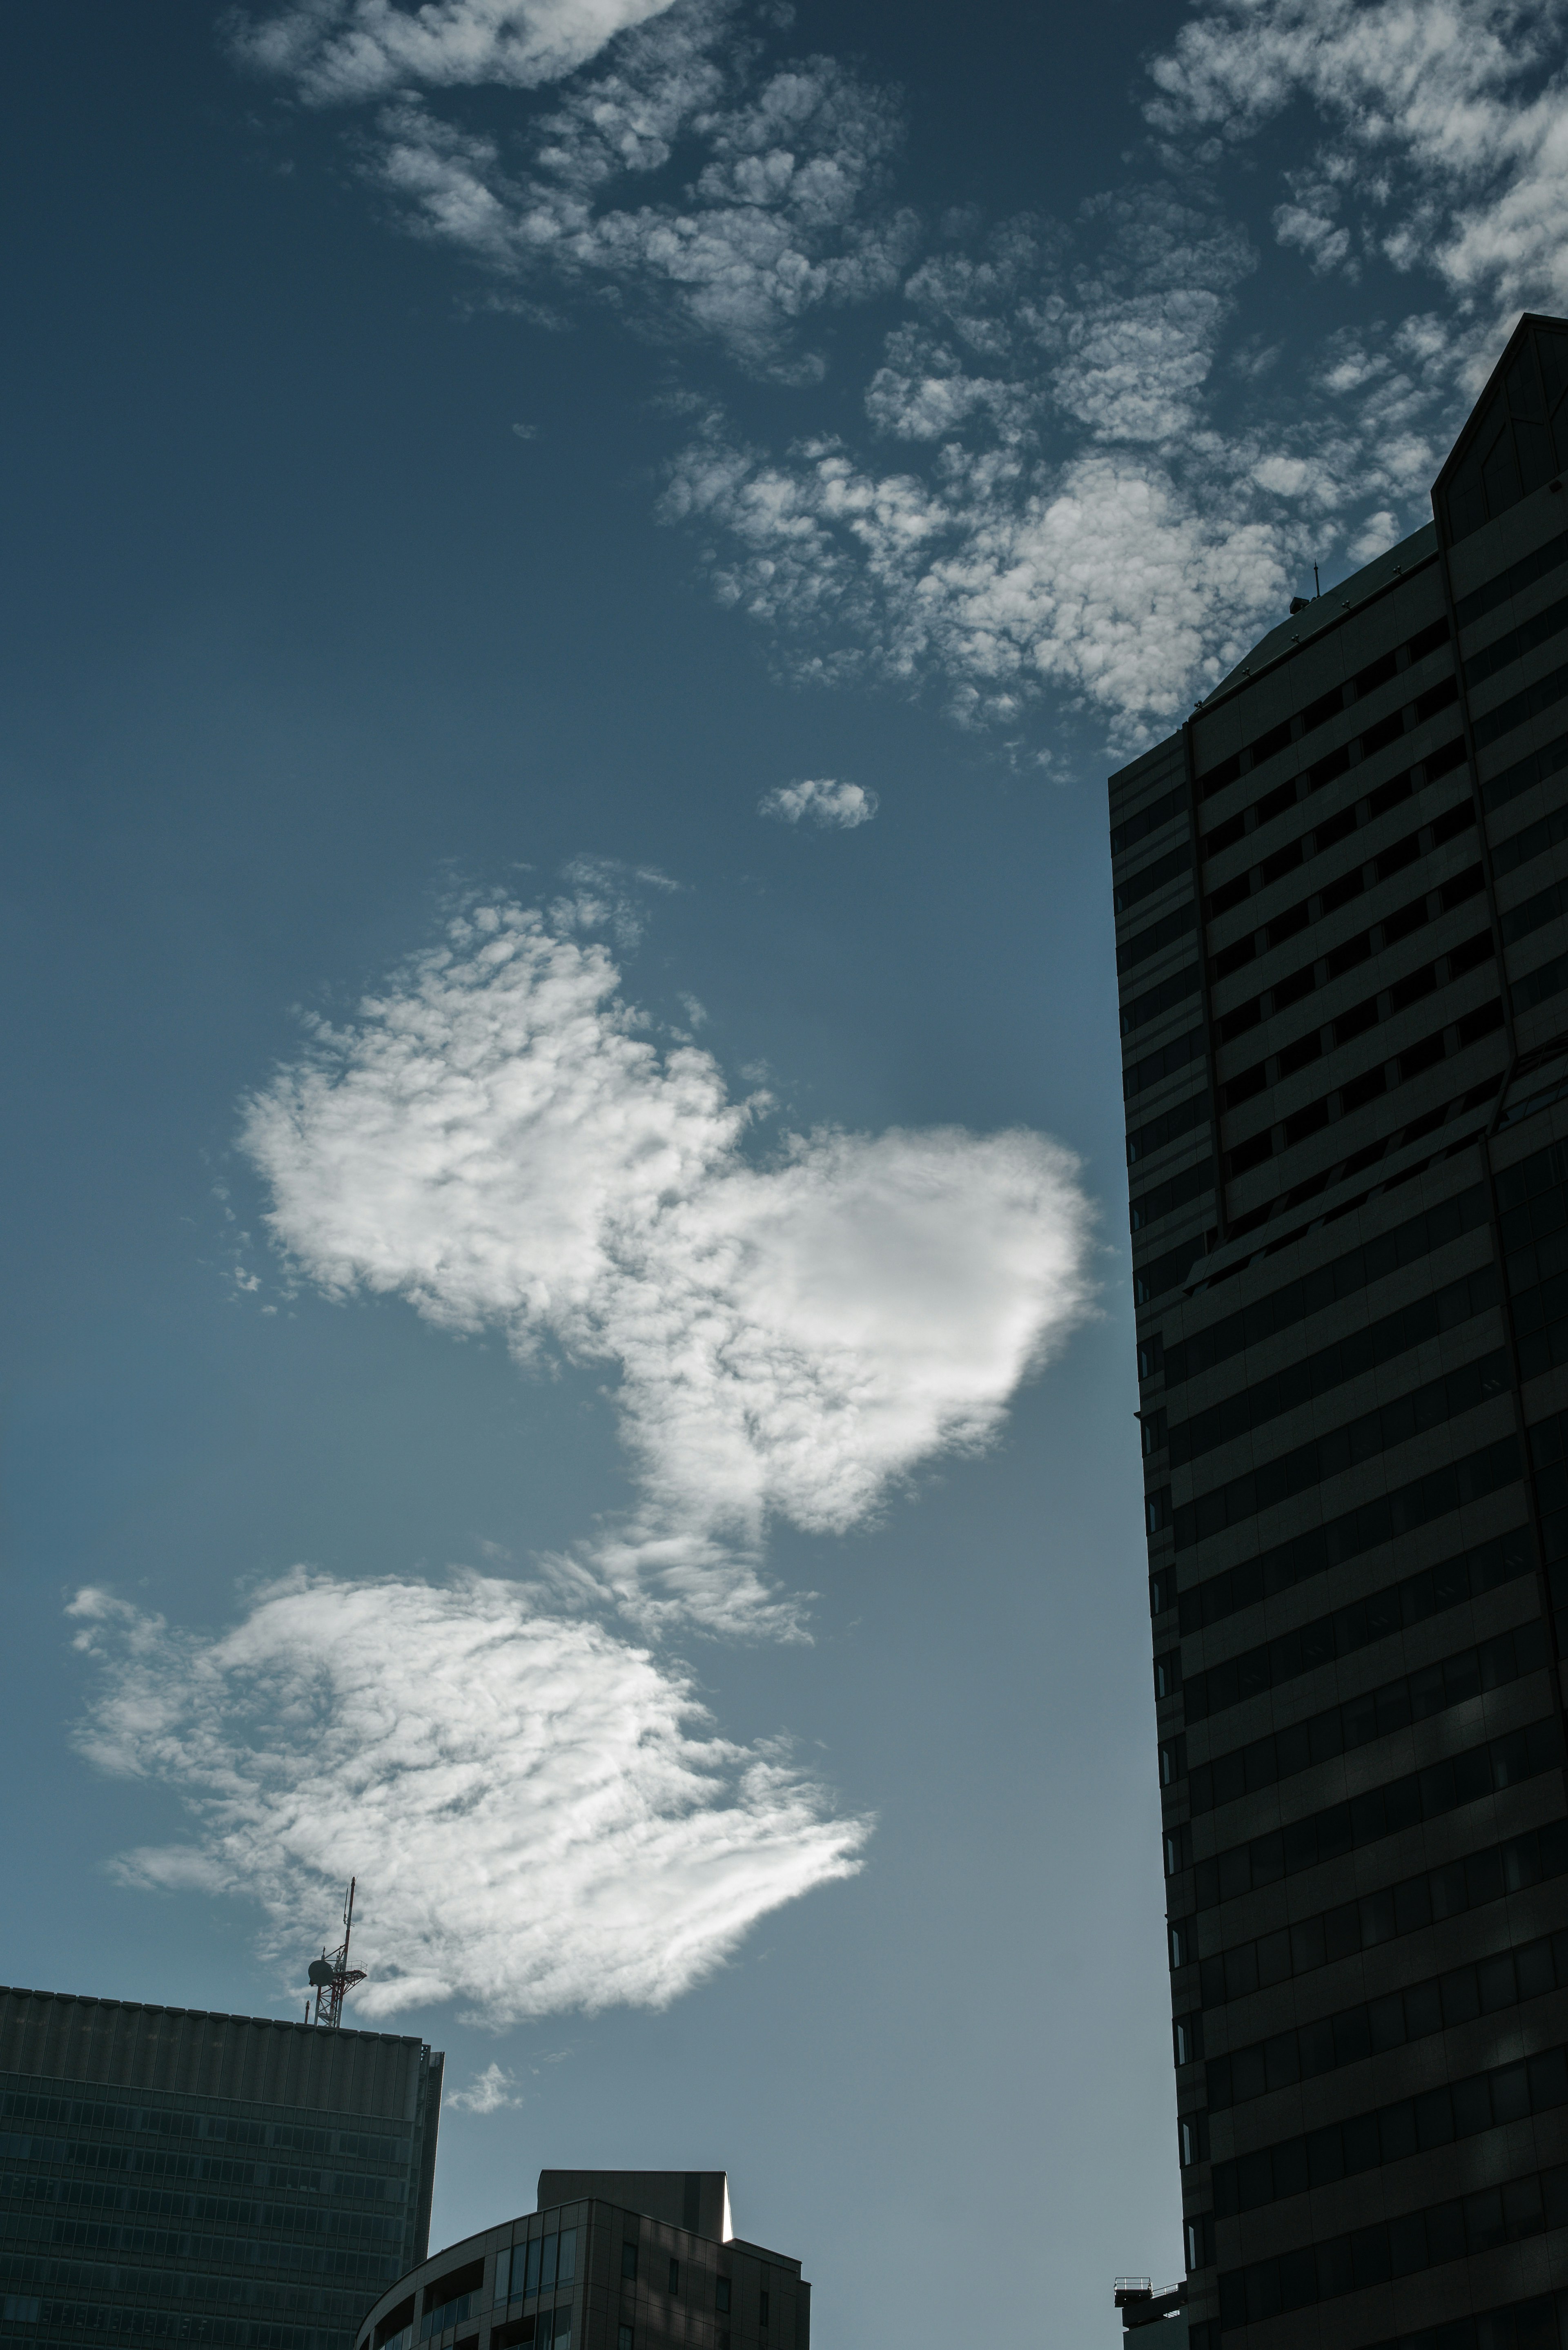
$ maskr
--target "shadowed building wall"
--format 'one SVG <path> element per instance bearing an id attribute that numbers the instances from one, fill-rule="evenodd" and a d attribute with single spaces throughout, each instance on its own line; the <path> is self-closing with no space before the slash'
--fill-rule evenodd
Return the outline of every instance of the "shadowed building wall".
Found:
<path id="1" fill-rule="evenodd" d="M 1435 521 L 1266 636 L 1173 737 L 1111 778 L 1111 820 L 1179 2130 L 1193 2350 L 1399 2344 L 1415 2350 L 1511 2350 L 1568 2336 L 1568 1835 L 1558 1604 L 1568 1599 L 1568 321 L 1524 319 L 1434 488 Z"/>
<path id="2" fill-rule="evenodd" d="M 443 2057 L 413 2038 L 5 1988 L 0 2005 L 0 2342 L 39 2345 L 198 2343 L 230 2350 L 351 2350 L 357 2320 L 381 2286 L 424 2255 L 428 2242 Z"/>

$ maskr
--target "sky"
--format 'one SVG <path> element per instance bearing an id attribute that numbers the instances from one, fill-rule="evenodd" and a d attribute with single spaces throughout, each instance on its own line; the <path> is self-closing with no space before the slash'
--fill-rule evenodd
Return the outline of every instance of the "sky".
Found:
<path id="1" fill-rule="evenodd" d="M 1063 2350 L 1116 2339 L 1112 2275 L 1180 2269 L 1105 805 L 1106 774 L 1167 733 L 1289 604 L 1422 525 L 1435 471 L 1520 308 L 1568 311 L 1568 9 L 1458 0 L 1113 0 L 1052 12 L 709 0 L 321 0 L 246 6 L 28 11 L 10 38 L 3 692 L 7 1095 L 4 1741 L 6 1981 L 233 2012 L 290 2015 L 357 1876 L 355 2023 L 421 2035 L 449 2055 L 432 2244 L 531 2209 L 540 2167 L 728 2168 L 739 2231 L 804 2259 L 821 2345 L 946 2343 L 961 2327 Z"/>

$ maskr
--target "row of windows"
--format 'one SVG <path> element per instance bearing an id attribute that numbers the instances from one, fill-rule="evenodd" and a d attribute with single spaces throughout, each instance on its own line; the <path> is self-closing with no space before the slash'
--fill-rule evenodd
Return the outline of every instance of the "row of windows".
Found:
<path id="1" fill-rule="evenodd" d="M 1214 2166 L 1211 2173 L 1216 2219 L 1236 2216 L 1568 2104 L 1568 2049 L 1559 2046 L 1497 2068 L 1450 2082 Z"/>
<path id="2" fill-rule="evenodd" d="M 575 2279 L 577 2230 L 570 2229 L 547 2233 L 501 2251 L 496 2257 L 493 2298 L 497 2303 L 556 2288 Z"/>
<path id="3" fill-rule="evenodd" d="M 1266 924 L 1229 942 L 1210 958 L 1210 976 L 1220 982 L 1305 929 L 1311 921 L 1360 893 L 1367 868 L 1361 865 L 1350 868 L 1350 876 L 1361 875 L 1361 885 L 1347 876 L 1341 876 L 1319 891 L 1280 910 Z M 1455 736 L 1408 769 L 1390 778 L 1355 808 L 1366 807 L 1367 821 L 1464 765 L 1467 754 L 1462 736 Z M 1397 842 L 1384 855 L 1397 859 L 1388 868 L 1391 873 L 1411 860 Z M 1275 879 L 1291 868 L 1287 862 L 1272 874 Z M 1457 809 L 1471 803 L 1458 803 L 1448 817 L 1457 821 Z M 1420 839 L 1419 832 L 1406 838 Z M 1210 907 L 1211 911 L 1230 910 Z"/>
<path id="4" fill-rule="evenodd" d="M 0 2166 L 0 2207 L 23 2205 L 116 2211 L 239 2226 L 286 2234 L 329 2235 L 335 2238 L 400 2244 L 406 2224 L 401 2217 L 385 2219 L 356 2212 L 327 2211 L 311 2202 L 275 2205 L 164 2189 L 138 2189 L 103 2182 L 56 2179 L 32 2169 L 18 2172 Z"/>
<path id="5" fill-rule="evenodd" d="M 1180 1101 L 1158 1118 L 1128 1132 L 1127 1139 L 1127 1165 L 1135 1165 L 1179 1139 L 1210 1124 L 1210 1099 L 1207 1091 Z"/>
<path id="6" fill-rule="evenodd" d="M 1531 618 L 1463 662 L 1466 690 L 1473 689 L 1512 661 L 1522 659 L 1568 627 L 1568 598 L 1563 598 Z"/>
<path id="7" fill-rule="evenodd" d="M 251 2186 L 304 2192 L 316 2197 L 337 2195 L 358 2200 L 403 2199 L 407 2192 L 407 2173 L 327 2172 L 298 2166 L 151 2150 L 108 2142 L 80 2142 L 51 2135 L 0 2132 L 0 2159 L 23 2160 L 61 2167 L 121 2170 L 139 2176 L 199 2180 L 217 2185 Z"/>
<path id="8" fill-rule="evenodd" d="M 516 2345 L 534 2345 L 535 2350 L 570 2350 L 572 2329 L 572 2306 L 568 2302 L 551 2310 L 544 2309 L 526 2314 L 494 2328 L 490 2335 L 490 2350 L 516 2350 Z M 631 2328 L 621 2328 L 622 2334 L 629 2335 Z"/>
<path id="9" fill-rule="evenodd" d="M 1180 1593 L 1178 1604 L 1179 1635 L 1186 1637 L 1332 1567 L 1414 1531 L 1518 1481 L 1522 1473 L 1518 1440 L 1511 1434 L 1339 1515 Z"/>
<path id="10" fill-rule="evenodd" d="M 1208 2062 L 1206 2085 L 1210 2111 L 1222 2110 L 1474 2021 L 1481 2015 L 1499 2013 L 1568 1984 L 1568 1932 L 1559 1932 L 1363 2003 Z"/>
<path id="11" fill-rule="evenodd" d="M 1359 671 L 1350 681 L 1331 688 L 1299 712 L 1275 725 L 1245 748 L 1199 776 L 1199 795 L 1205 799 L 1335 716 L 1438 649 L 1449 639 L 1449 624 L 1446 616 L 1429 624 L 1402 646 L 1383 654 Z"/>
<path id="12" fill-rule="evenodd" d="M 0 2314 L 7 2322 L 31 2324 L 45 2333 L 108 2336 L 114 2350 L 126 2341 L 177 2341 L 182 2344 L 213 2345 L 214 2350 L 348 2350 L 348 2333 L 195 2315 L 184 2312 L 116 2305 L 107 2303 L 62 2301 L 36 2295 L 7 2294 L 0 2298 Z"/>
<path id="13" fill-rule="evenodd" d="M 1200 991 L 1202 982 L 1201 966 L 1194 962 L 1184 966 L 1158 984 L 1122 1006 L 1119 1017 L 1121 1036 L 1125 1037 Z"/>
<path id="14" fill-rule="evenodd" d="M 1258 1062 L 1224 1082 L 1220 1088 L 1221 1106 L 1228 1110 L 1238 1108 L 1258 1093 L 1336 1050 L 1495 957 L 1496 941 L 1490 927 L 1460 941 L 1444 954 L 1408 970 L 1388 986 L 1352 1004 L 1327 1023 L 1302 1031 Z M 1480 892 L 1485 884 L 1479 864 L 1457 878 L 1439 893 L 1446 908 Z M 1416 911 L 1426 920 L 1428 899 L 1417 900 Z"/>
<path id="15" fill-rule="evenodd" d="M 1206 1058 L 1207 1045 L 1205 1031 L 1199 1026 L 1172 1040 L 1156 1051 L 1124 1067 L 1123 1092 L 1127 1101 L 1185 1067 Z"/>
<path id="16" fill-rule="evenodd" d="M 1190 1777 L 1190 1810 L 1196 1817 L 1450 1709 L 1494 1689 L 1506 1686 L 1549 1663 L 1545 1626 L 1537 1618 L 1341 1703 L 1194 1768 Z"/>
<path id="17" fill-rule="evenodd" d="M 1534 1564 L 1528 1534 L 1522 1527 L 1413 1575 L 1217 1665 L 1185 1677 L 1184 1716 L 1189 1727 L 1271 1689 L 1282 1687 L 1331 1661 L 1347 1657 L 1385 1638 L 1533 1572 Z"/>
<path id="18" fill-rule="evenodd" d="M 1505 1025 L 1502 1001 L 1492 999 L 1425 1035 L 1391 1060 L 1377 1062 L 1275 1123 L 1238 1142 L 1226 1155 L 1227 1174 L 1233 1179 L 1299 1145 L 1339 1118 L 1347 1117 L 1450 1058 L 1464 1053 Z M 1463 1106 L 1477 1107 L 1498 1090 L 1495 1076 L 1472 1088 Z M 1439 1124 L 1449 1112 L 1445 1105 L 1433 1121 Z"/>
<path id="19" fill-rule="evenodd" d="M 1184 843 L 1115 886 L 1113 896 L 1114 910 L 1118 917 L 1192 868 L 1193 857 L 1190 840 Z"/>
<path id="20" fill-rule="evenodd" d="M 1493 874 L 1500 879 L 1568 838 L 1568 804 L 1563 804 L 1492 847 Z M 1568 738 L 1563 738 L 1563 749 L 1568 755 Z"/>
<path id="21" fill-rule="evenodd" d="M 1272 917 L 1266 927 L 1271 948 L 1394 875 L 1475 823 L 1474 801 L 1468 795 L 1436 817 L 1324 883 L 1294 907 Z M 1252 896 L 1261 894 L 1306 862 L 1331 850 L 1356 829 L 1358 802 L 1342 810 L 1315 829 L 1284 843 L 1258 865 L 1220 885 L 1204 896 L 1203 910 L 1206 920 L 1220 919 Z M 1437 760 L 1420 763 L 1422 780 L 1428 783 L 1452 769 Z M 1220 965 L 1227 950 L 1215 956 L 1215 976 L 1225 976 L 1251 958 L 1244 955 Z M 1392 793 L 1391 805 L 1410 795 L 1416 768 L 1394 780 L 1401 788 Z M 1387 723 L 1389 741 L 1403 731 L 1405 714 L 1397 712 Z M 1450 680 L 1437 692 L 1437 707 L 1456 698 Z M 1453 764 L 1462 764 L 1462 747 Z"/>
<path id="22" fill-rule="evenodd" d="M 1552 882 L 1502 915 L 1501 927 L 1505 945 L 1514 944 L 1550 923 L 1558 921 L 1568 908 L 1568 885 L 1560 879 Z"/>
<path id="23" fill-rule="evenodd" d="M 337 2154 L 407 2168 L 411 2157 L 409 2139 L 371 2136 L 360 2131 L 324 2129 L 294 2123 L 238 2118 L 219 2114 L 125 2106 L 108 2102 L 16 2092 L 0 2093 L 0 2120 L 63 2123 L 70 2127 L 123 2134 L 151 2133 L 161 2137 L 200 2137 L 234 2144 L 274 2147 L 308 2154 Z"/>
<path id="24" fill-rule="evenodd" d="M 1240 2327 L 1523 2240 L 1568 2224 L 1568 2167 L 1562 2167 L 1476 2193 L 1220 2275 L 1220 2322 L 1222 2328 Z"/>
<path id="25" fill-rule="evenodd" d="M 1172 1469 L 1183 1466 L 1368 1372 L 1376 1370 L 1464 1324 L 1498 1303 L 1496 1267 L 1489 1263 L 1326 1346 L 1317 1348 L 1273 1374 L 1246 1385 L 1232 1395 L 1168 1428 L 1168 1444 Z"/>
<path id="26" fill-rule="evenodd" d="M 365 2307 L 364 2293 L 336 2291 L 319 2284 L 264 2281 L 244 2276 L 206 2274 L 188 2270 L 162 2271 L 136 2264 L 11 2253 L 0 2259 L 0 2281 L 8 2289 L 57 2290 L 161 2304 L 196 2302 L 229 2308 L 282 2314 L 348 2326 Z"/>
<path id="27" fill-rule="evenodd" d="M 1568 765 L 1568 733 L 1529 754 L 1481 785 L 1481 798 L 1489 810 L 1495 810 L 1531 787 L 1548 779 Z"/>
<path id="28" fill-rule="evenodd" d="M 1134 1233 L 1213 1190 L 1215 1170 L 1212 1158 L 1208 1158 L 1183 1170 L 1154 1189 L 1129 1201 L 1129 1224 Z"/>
<path id="29" fill-rule="evenodd" d="M 1366 754 L 1366 737 L 1360 737 L 1335 751 L 1298 777 L 1287 779 L 1250 807 L 1224 820 L 1201 840 L 1204 859 L 1212 858 L 1280 816 L 1342 775 Z M 1342 806 L 1305 836 L 1307 858 L 1321 852 L 1355 830 L 1378 818 L 1449 768 L 1425 760 L 1378 785 L 1364 797 Z M 1395 726 L 1383 739 L 1393 739 L 1404 729 Z M 1276 867 L 1272 878 L 1290 867 Z"/>
<path id="30" fill-rule="evenodd" d="M 1557 955 L 1510 985 L 1510 998 L 1516 1015 L 1521 1015 L 1568 988 L 1568 955 Z"/>
<path id="31" fill-rule="evenodd" d="M 1110 845 L 1113 857 L 1121 855 L 1154 832 L 1187 811 L 1189 802 L 1187 787 L 1184 781 L 1172 790 L 1111 829 Z"/>
<path id="32" fill-rule="evenodd" d="M 1500 1347 L 1233 1478 L 1179 1505 L 1172 1505 L 1168 1488 L 1158 1489 L 1146 1497 L 1148 1533 L 1173 1524 L 1178 1553 L 1461 1416 L 1511 1389 L 1511 1371 L 1507 1351 Z"/>
<path id="33" fill-rule="evenodd" d="M 1561 1740 L 1553 1715 L 1432 1763 L 1196 1863 L 1193 1872 L 1195 1908 L 1201 1911 L 1323 1864 L 1542 1774 L 1561 1763 Z"/>
<path id="34" fill-rule="evenodd" d="M 1134 1270 L 1134 1298 L 1139 1305 L 1149 1304 L 1186 1281 L 1195 1262 L 1218 1242 L 1218 1227 L 1213 1227 L 1206 1237 L 1196 1233 L 1156 1259 L 1146 1260 Z M 1146 1453 L 1154 1448 L 1145 1445 Z"/>
<path id="35" fill-rule="evenodd" d="M 237 2268 L 284 2267 L 302 2273 L 357 2280 L 379 2287 L 398 2273 L 398 2260 L 368 2253 L 315 2249 L 296 2241 L 255 2237 L 227 2239 L 119 2222 L 67 2221 L 20 2214 L 5 2220 L 5 2234 L 10 2241 L 38 2240 L 61 2248 L 71 2246 Z"/>
<path id="36" fill-rule="evenodd" d="M 1458 601 L 1455 610 L 1457 623 L 1461 631 L 1473 624 L 1490 611 L 1568 562 L 1568 533 L 1563 533 L 1545 543 Z"/>
<path id="37" fill-rule="evenodd" d="M 1375 2346 L 1375 2350 L 1560 2350 L 1568 2334 L 1560 2331 L 1560 2323 L 1568 2329 L 1568 2293 L 1514 2303 L 1486 2312 L 1453 2318 L 1395 2337 Z M 1191 2350 L 1200 2350 L 1194 2334 Z"/>
<path id="38" fill-rule="evenodd" d="M 1118 943 L 1116 950 L 1116 967 L 1119 975 L 1138 966 L 1182 938 L 1195 934 L 1199 928 L 1197 905 L 1189 899 L 1180 904 L 1142 931 Z"/>
<path id="39" fill-rule="evenodd" d="M 1217 2007 L 1478 1908 L 1568 1873 L 1568 1820 L 1559 1820 L 1487 1847 L 1201 1960 L 1199 1990 L 1203 2008 Z M 1187 1920 L 1181 1929 L 1189 1942 L 1196 1921 Z M 1195 1952 L 1173 1960 L 1174 1965 L 1191 1964 Z"/>
<path id="40" fill-rule="evenodd" d="M 1160 1353 L 1168 1390 L 1285 1330 L 1486 1224 L 1489 1213 L 1485 1188 L 1478 1183 L 1302 1275 Z"/>
<path id="41" fill-rule="evenodd" d="M 1216 1042 L 1226 1044 L 1351 971 L 1478 893 L 1485 880 L 1479 864 L 1456 876 L 1438 889 L 1426 890 L 1375 924 L 1335 945 L 1328 953 L 1296 968 L 1259 994 L 1231 1008 L 1215 1024 Z"/>
<path id="42" fill-rule="evenodd" d="M 1472 721 L 1472 735 L 1479 751 L 1552 708 L 1568 695 L 1568 665 L 1563 665 L 1526 688 L 1483 717 Z"/>

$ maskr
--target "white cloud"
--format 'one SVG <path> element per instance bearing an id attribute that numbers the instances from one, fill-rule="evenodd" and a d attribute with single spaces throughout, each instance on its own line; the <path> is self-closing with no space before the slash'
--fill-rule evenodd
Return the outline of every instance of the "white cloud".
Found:
<path id="1" fill-rule="evenodd" d="M 525 296 L 554 286 L 612 303 L 627 322 L 647 332 L 711 337 L 751 370 L 808 381 L 822 369 L 820 356 L 794 347 L 793 330 L 814 312 L 891 291 L 912 244 L 913 220 L 883 202 L 888 165 L 903 132 L 898 102 L 830 57 L 815 55 L 764 71 L 753 41 L 736 38 L 731 0 L 679 0 L 665 12 L 628 4 L 618 25 L 612 7 L 540 13 L 469 4 L 415 19 L 376 0 L 357 0 L 350 16 L 307 8 L 245 36 L 244 55 L 317 101 L 382 100 L 358 144 L 365 170 L 394 199 L 411 231 L 456 249 Z M 514 83 L 555 78 L 620 32 L 599 68 L 581 76 L 514 141 L 436 104 L 457 83 Z M 678 148 L 698 160 L 676 180 L 670 168 Z"/>
<path id="2" fill-rule="evenodd" d="M 1478 319 L 1480 334 L 1465 338 L 1472 363 L 1520 307 L 1562 307 L 1568 299 L 1568 251 L 1561 229 L 1568 206 L 1568 97 L 1563 10 L 1550 0 L 1437 0 L 1419 7 L 1402 0 L 1223 0 L 1181 29 L 1170 49 L 1150 68 L 1159 94 L 1149 109 L 1157 126 L 1179 137 L 1210 130 L 1233 141 L 1250 138 L 1303 99 L 1315 108 L 1326 134 L 1304 177 L 1319 192 L 1303 206 L 1285 205 L 1276 220 L 1282 239 L 1301 244 L 1318 266 L 1330 265 L 1349 248 L 1329 219 L 1324 191 L 1358 199 L 1367 235 L 1399 269 L 1429 268 Z"/>
<path id="3" fill-rule="evenodd" d="M 131 1883 L 247 1896 L 264 1906 L 268 1954 L 301 1971 L 350 1866 L 358 1877 L 354 1954 L 369 1979 L 348 1996 L 355 2019 L 371 2024 L 452 1998 L 493 2025 L 568 2009 L 664 2005 L 711 1972 L 768 1910 L 856 1869 L 867 1823 L 838 1815 L 780 1747 L 736 1745 L 716 1735 L 686 1676 L 590 1621 L 550 1618 L 519 1586 L 469 1574 L 441 1587 L 389 1576 L 346 1584 L 298 1570 L 257 1594 L 243 1622 L 217 1637 L 180 1632 L 93 1589 L 73 1603 L 78 1646 L 100 1663 L 102 1690 L 78 1743 L 100 1768 L 171 1785 L 192 1815 L 193 1842 L 125 1855 L 119 1868 Z M 478 2112 L 502 2103 L 506 2084 L 485 2074 L 465 2099 Z"/>
<path id="4" fill-rule="evenodd" d="M 877 794 L 851 782 L 825 779 L 805 779 L 775 786 L 759 800 L 758 814 L 796 826 L 805 816 L 818 827 L 843 829 L 855 828 L 875 817 L 879 804 Z"/>
<path id="5" fill-rule="evenodd" d="M 521 2106 L 525 2100 L 517 2092 L 514 2075 L 493 2060 L 465 2089 L 448 2089 L 443 2092 L 443 2108 L 456 2108 L 480 2115 L 486 2115 L 504 2108 Z"/>
<path id="6" fill-rule="evenodd" d="M 309 104 L 336 104 L 384 96 L 414 84 L 441 87 L 496 84 L 526 88 L 560 78 L 593 57 L 616 34 L 664 12 L 671 0 L 423 0 L 412 9 L 389 0 L 303 0 L 261 19 L 241 13 L 231 21 L 236 55 L 257 70 L 287 78 Z"/>
<path id="7" fill-rule="evenodd" d="M 950 445 L 934 477 L 871 473 L 837 442 L 804 443 L 779 464 L 728 439 L 716 425 L 674 466 L 661 511 L 704 535 L 718 594 L 776 632 L 802 674 L 839 680 L 861 671 L 910 684 L 945 675 L 957 715 L 1012 721 L 1041 688 L 1051 685 L 1086 703 L 1121 741 L 1179 717 L 1190 679 L 1221 675 L 1289 594 L 1288 535 L 1256 515 L 1224 475 L 1185 490 L 1164 462 L 1141 452 L 1091 453 L 1055 468 L 1007 451 L 972 453 Z"/>
<path id="8" fill-rule="evenodd" d="M 547 916 L 514 905 L 483 906 L 452 921 L 444 944 L 415 959 L 341 1032 L 320 1027 L 309 1053 L 250 1101 L 244 1144 L 272 1189 L 271 1230 L 308 1277 L 339 1298 L 359 1290 L 401 1295 L 431 1322 L 460 1331 L 496 1326 L 523 1361 L 553 1345 L 571 1359 L 618 1367 L 618 1408 L 639 1494 L 632 1512 L 555 1567 L 564 1585 L 655 1621 L 683 1615 L 716 1628 L 790 1630 L 795 1611 L 762 1580 L 761 1546 L 771 1517 L 821 1534 L 861 1524 L 923 1460 L 993 1438 L 1018 1382 L 1055 1347 L 1085 1310 L 1087 1212 L 1071 1156 L 1043 1137 L 1019 1131 L 980 1137 L 951 1129 L 793 1135 L 763 1159 L 744 1149 L 762 1103 L 732 1102 L 713 1057 L 690 1042 L 661 1051 L 618 992 L 619 974 L 604 946 L 576 934 L 571 903 Z"/>

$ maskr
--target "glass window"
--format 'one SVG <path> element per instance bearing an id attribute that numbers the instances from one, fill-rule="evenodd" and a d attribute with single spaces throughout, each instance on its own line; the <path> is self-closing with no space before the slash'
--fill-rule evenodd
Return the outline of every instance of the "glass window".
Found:
<path id="1" fill-rule="evenodd" d="M 557 2282 L 564 2285 L 575 2279 L 575 2255 L 576 2230 L 573 2229 L 560 2231 L 557 2272 Z"/>
<path id="2" fill-rule="evenodd" d="M 718 2312 L 728 2313 L 731 2307 L 731 2279 L 721 2275 L 716 2281 L 715 2292 L 716 2295 L 715 2307 Z"/>
<path id="3" fill-rule="evenodd" d="M 672 2256 L 669 2262 L 669 2272 L 668 2291 L 672 2296 L 680 2293 L 680 2262 Z"/>
<path id="4" fill-rule="evenodd" d="M 769 2309 L 770 2296 L 768 2292 L 764 2290 L 760 2294 L 759 2325 L 765 2328 L 769 2324 Z"/>
<path id="5" fill-rule="evenodd" d="M 539 2288 L 543 2291 L 552 2289 L 556 2280 L 556 2266 L 558 2244 L 557 2235 L 553 2231 L 544 2237 Z"/>
<path id="6" fill-rule="evenodd" d="M 638 2272 L 638 2247 L 635 2241 L 623 2241 L 621 2262 L 621 2274 L 624 2279 L 635 2280 Z"/>
<path id="7" fill-rule="evenodd" d="M 623 2324 L 618 2327 L 617 2350 L 634 2350 L 634 2330 L 630 2325 Z"/>
<path id="8" fill-rule="evenodd" d="M 543 2240 L 535 2237 L 527 2244 L 525 2271 L 523 2291 L 531 2295 L 538 2290 L 540 2280 L 540 2263 Z"/>
<path id="9" fill-rule="evenodd" d="M 493 2299 L 496 2303 L 504 2303 L 510 2296 L 510 2282 L 512 2261 L 512 2249 L 507 2246 L 497 2252 Z"/>

